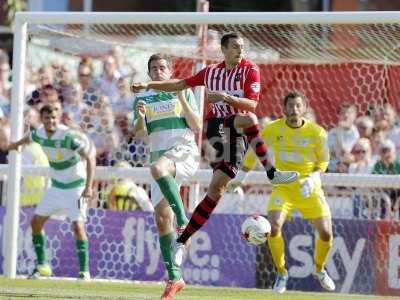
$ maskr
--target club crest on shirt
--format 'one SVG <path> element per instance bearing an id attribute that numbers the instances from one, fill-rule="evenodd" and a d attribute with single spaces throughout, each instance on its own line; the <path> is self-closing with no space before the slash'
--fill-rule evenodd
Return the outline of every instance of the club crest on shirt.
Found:
<path id="1" fill-rule="evenodd" d="M 273 199 L 273 203 L 278 206 L 281 206 L 283 203 L 282 199 L 278 197 L 277 197 Z"/>
<path id="2" fill-rule="evenodd" d="M 251 84 L 250 87 L 251 88 L 253 92 L 258 93 L 260 90 L 260 84 L 259 82 L 255 82 Z"/>

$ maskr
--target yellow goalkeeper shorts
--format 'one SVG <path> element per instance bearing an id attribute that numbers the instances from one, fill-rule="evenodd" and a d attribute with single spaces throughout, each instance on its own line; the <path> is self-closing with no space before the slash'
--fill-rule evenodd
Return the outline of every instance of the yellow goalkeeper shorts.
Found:
<path id="1" fill-rule="evenodd" d="M 278 185 L 273 187 L 272 192 L 269 198 L 267 210 L 268 212 L 273 211 L 281 211 L 290 217 L 294 211 L 298 211 L 304 219 L 315 219 L 323 217 L 331 217 L 330 209 L 326 201 L 323 191 L 321 187 L 316 187 L 310 197 L 305 198 L 301 196 L 300 185 L 297 181 L 295 183 L 287 185 Z"/>

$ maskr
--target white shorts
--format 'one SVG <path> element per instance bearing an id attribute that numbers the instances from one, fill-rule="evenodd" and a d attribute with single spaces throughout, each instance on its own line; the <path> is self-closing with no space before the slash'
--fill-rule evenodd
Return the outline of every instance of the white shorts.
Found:
<path id="1" fill-rule="evenodd" d="M 86 214 L 87 204 L 82 201 L 81 197 L 84 187 L 79 187 L 71 189 L 61 189 L 53 187 L 50 187 L 46 192 L 43 198 L 36 208 L 35 214 L 42 216 L 57 216 L 68 217 L 72 221 L 86 221 Z"/>
<path id="2" fill-rule="evenodd" d="M 176 170 L 176 174 L 175 179 L 179 187 L 192 176 L 193 176 L 199 167 L 200 159 L 199 151 L 196 145 L 180 145 L 170 150 L 162 155 L 172 160 L 175 164 Z M 153 178 L 151 181 L 151 201 L 155 209 L 158 204 L 164 197 L 158 185 Z"/>

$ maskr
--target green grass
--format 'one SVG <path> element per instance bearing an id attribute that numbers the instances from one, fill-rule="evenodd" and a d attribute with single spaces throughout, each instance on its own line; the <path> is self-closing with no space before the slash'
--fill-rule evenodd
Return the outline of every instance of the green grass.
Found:
<path id="1" fill-rule="evenodd" d="M 164 287 L 164 284 L 148 283 L 120 282 L 101 281 L 83 282 L 72 280 L 37 280 L 17 279 L 13 280 L 0 277 L 0 299 L 32 299 L 36 300 L 67 299 L 129 299 L 133 300 L 140 299 L 146 300 L 159 299 Z M 253 289 L 231 288 L 224 288 L 193 286 L 188 286 L 183 290 L 173 299 L 180 300 L 254 300 L 277 299 L 281 300 L 292 299 L 296 300 L 321 299 L 327 300 L 346 299 L 372 300 L 383 299 L 396 299 L 392 297 L 340 294 L 326 293 L 287 292 L 282 295 L 273 294 L 270 290 Z"/>

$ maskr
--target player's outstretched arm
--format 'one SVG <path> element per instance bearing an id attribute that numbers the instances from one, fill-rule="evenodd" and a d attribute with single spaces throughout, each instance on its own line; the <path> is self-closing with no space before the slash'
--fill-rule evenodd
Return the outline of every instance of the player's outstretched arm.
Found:
<path id="1" fill-rule="evenodd" d="M 197 112 L 194 111 L 190 105 L 187 100 L 184 91 L 180 91 L 176 94 L 178 94 L 178 98 L 182 106 L 186 121 L 190 128 L 195 132 L 199 132 L 202 128 L 202 121 L 200 117 Z"/>
<path id="2" fill-rule="evenodd" d="M 131 91 L 135 93 L 139 92 L 142 90 L 146 90 L 151 89 L 168 92 L 184 90 L 184 89 L 189 88 L 188 87 L 185 80 L 179 79 L 169 79 L 171 80 L 159 81 L 153 81 L 145 82 L 133 83 L 131 87 Z"/>
<path id="3" fill-rule="evenodd" d="M 7 148 L 7 151 L 16 150 L 18 151 L 20 146 L 30 143 L 30 138 L 28 135 L 17 141 L 9 144 Z"/>

